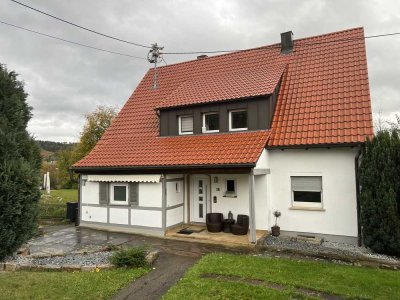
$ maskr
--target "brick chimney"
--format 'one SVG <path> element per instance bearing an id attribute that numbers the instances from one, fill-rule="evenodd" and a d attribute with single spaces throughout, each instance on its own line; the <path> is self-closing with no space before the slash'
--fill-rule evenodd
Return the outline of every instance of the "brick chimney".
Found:
<path id="1" fill-rule="evenodd" d="M 281 33 L 281 54 L 288 54 L 292 52 L 293 50 L 294 44 L 293 37 L 293 33 L 292 31 L 288 31 L 288 32 Z"/>

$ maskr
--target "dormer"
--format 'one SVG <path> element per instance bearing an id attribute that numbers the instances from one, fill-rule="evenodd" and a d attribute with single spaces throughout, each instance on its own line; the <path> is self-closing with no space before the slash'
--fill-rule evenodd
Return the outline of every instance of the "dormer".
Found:
<path id="1" fill-rule="evenodd" d="M 231 132 L 262 130 L 270 129 L 280 81 L 286 65 L 282 64 L 268 67 L 257 68 L 240 72 L 228 72 L 207 77 L 188 79 L 176 88 L 157 108 L 159 112 L 160 136 L 166 136 L 212 134 Z M 212 58 L 202 58 L 206 60 Z"/>

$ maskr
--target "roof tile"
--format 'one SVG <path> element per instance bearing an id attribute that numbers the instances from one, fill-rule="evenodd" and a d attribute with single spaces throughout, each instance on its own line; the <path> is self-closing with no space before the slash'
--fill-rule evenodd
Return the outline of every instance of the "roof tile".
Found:
<path id="1" fill-rule="evenodd" d="M 158 89 L 152 89 L 154 69 L 150 69 L 139 84 L 112 124 L 92 151 L 84 158 L 73 166 L 78 167 L 158 166 L 255 164 L 264 146 L 276 147 L 299 146 L 364 142 L 366 136 L 371 136 L 373 132 L 364 35 L 362 27 L 309 38 L 296 40 L 293 53 L 286 55 L 280 54 L 280 44 L 273 45 L 171 65 L 158 68 Z M 159 121 L 155 109 L 244 98 L 272 93 L 280 79 L 281 84 L 270 131 L 264 131 L 189 136 L 159 137 Z"/>

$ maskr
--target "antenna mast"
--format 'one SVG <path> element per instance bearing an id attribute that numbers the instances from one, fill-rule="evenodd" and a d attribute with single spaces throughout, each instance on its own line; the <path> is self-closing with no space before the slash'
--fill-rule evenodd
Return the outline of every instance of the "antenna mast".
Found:
<path id="1" fill-rule="evenodd" d="M 164 47 L 161 47 L 157 45 L 157 43 L 151 45 L 152 47 L 149 51 L 148 56 L 147 58 L 150 63 L 154 63 L 154 74 L 153 85 L 153 89 L 157 89 L 157 64 L 159 61 L 160 63 L 162 59 L 161 55 L 163 54 L 159 51 L 163 50 Z"/>

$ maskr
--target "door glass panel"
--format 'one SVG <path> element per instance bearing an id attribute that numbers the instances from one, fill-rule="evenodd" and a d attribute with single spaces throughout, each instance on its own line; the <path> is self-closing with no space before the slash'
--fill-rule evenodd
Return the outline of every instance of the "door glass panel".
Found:
<path id="1" fill-rule="evenodd" d="M 203 197 L 201 196 L 199 196 L 199 201 L 203 201 Z"/>
<path id="2" fill-rule="evenodd" d="M 199 180 L 199 188 L 202 188 L 203 186 L 203 180 Z"/>
<path id="3" fill-rule="evenodd" d="M 199 218 L 203 218 L 203 205 L 201 202 L 199 205 Z"/>

